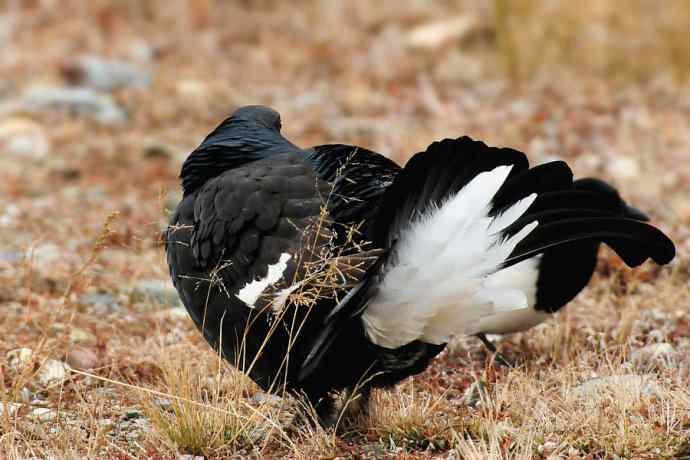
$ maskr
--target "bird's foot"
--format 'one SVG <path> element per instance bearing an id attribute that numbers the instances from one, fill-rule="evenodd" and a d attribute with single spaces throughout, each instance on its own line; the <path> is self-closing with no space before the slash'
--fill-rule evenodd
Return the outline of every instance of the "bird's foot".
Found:
<path id="1" fill-rule="evenodd" d="M 367 386 L 355 390 L 348 388 L 343 396 L 343 402 L 341 410 L 339 412 L 339 418 L 336 430 L 338 434 L 346 434 L 351 431 L 355 427 L 359 425 L 363 418 L 367 416 L 369 411 L 369 404 L 371 392 L 371 388 Z"/>
<path id="2" fill-rule="evenodd" d="M 493 361 L 498 364 L 509 368 L 514 368 L 515 366 L 513 362 L 498 351 L 495 345 L 487 339 L 487 337 L 482 333 L 476 335 L 482 342 L 485 346 L 493 355 Z"/>

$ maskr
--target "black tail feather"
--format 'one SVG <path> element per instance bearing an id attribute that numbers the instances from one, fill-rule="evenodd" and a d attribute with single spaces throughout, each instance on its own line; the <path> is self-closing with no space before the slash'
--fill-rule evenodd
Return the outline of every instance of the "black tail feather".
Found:
<path id="1" fill-rule="evenodd" d="M 460 190 L 477 175 L 503 165 L 513 165 L 509 178 L 517 175 L 528 168 L 528 161 L 524 154 L 513 149 L 489 147 L 482 142 L 473 140 L 468 137 L 463 137 L 455 140 L 447 139 L 431 144 L 426 151 L 415 155 L 409 160 L 394 182 L 387 190 L 382 201 L 376 222 L 373 241 L 379 247 L 389 248 L 397 237 L 398 233 L 416 217 Z"/>
<path id="2" fill-rule="evenodd" d="M 557 247 L 562 244 L 585 240 L 601 241 L 611 246 L 628 265 L 633 266 L 638 265 L 649 257 L 659 264 L 665 264 L 671 261 L 675 255 L 675 248 L 671 240 L 662 232 L 656 228 L 644 222 L 621 217 L 584 217 L 564 219 L 540 225 L 519 243 L 504 265 L 509 266 Z M 634 245 L 626 242 L 634 242 Z"/>

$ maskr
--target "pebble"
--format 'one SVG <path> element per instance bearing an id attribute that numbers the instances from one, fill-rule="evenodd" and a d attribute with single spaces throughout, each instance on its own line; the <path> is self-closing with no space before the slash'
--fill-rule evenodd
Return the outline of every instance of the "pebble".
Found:
<path id="1" fill-rule="evenodd" d="M 284 399 L 279 396 L 268 393 L 260 392 L 260 391 L 252 395 L 252 400 L 257 403 L 263 403 L 279 405 Z"/>
<path id="2" fill-rule="evenodd" d="M 114 295 L 107 293 L 86 293 L 79 298 L 79 302 L 83 305 L 93 309 L 95 313 L 113 313 L 122 309 L 122 305 Z"/>
<path id="3" fill-rule="evenodd" d="M 20 214 L 20 209 L 17 205 L 13 203 L 9 203 L 3 208 L 5 209 L 0 210 L 0 226 L 8 226 L 14 224 L 17 218 Z"/>
<path id="4" fill-rule="evenodd" d="M 75 346 L 67 352 L 66 360 L 68 365 L 74 369 L 83 370 L 88 370 L 97 367 L 99 360 L 96 350 L 90 347 L 80 346 Z"/>
<path id="5" fill-rule="evenodd" d="M 34 263 L 41 267 L 46 267 L 57 261 L 61 258 L 61 252 L 58 246 L 53 243 L 44 243 L 35 247 L 29 253 Z"/>
<path id="6" fill-rule="evenodd" d="M 125 111 L 119 106 L 114 101 L 110 96 L 99 93 L 89 88 L 38 87 L 34 87 L 24 92 L 18 103 L 19 107 L 31 112 L 44 112 L 54 110 L 62 110 L 81 115 L 107 125 L 124 122 L 127 118 Z"/>
<path id="7" fill-rule="evenodd" d="M 134 60 L 143 61 L 150 61 L 153 59 L 155 50 L 143 39 L 135 39 L 130 42 L 128 49 L 128 56 Z"/>
<path id="8" fill-rule="evenodd" d="M 62 383 L 69 375 L 70 367 L 65 363 L 57 360 L 49 359 L 42 366 L 37 375 L 38 382 L 44 386 L 57 385 Z"/>
<path id="9" fill-rule="evenodd" d="M 654 343 L 633 351 L 630 355 L 630 361 L 641 369 L 644 370 L 649 370 L 659 365 L 669 366 L 676 356 L 676 352 L 674 348 L 671 344 L 664 342 L 661 343 Z"/>
<path id="10" fill-rule="evenodd" d="M 205 458 L 204 456 L 200 456 L 189 454 L 180 454 L 182 455 L 178 455 L 177 460 L 205 460 Z"/>
<path id="11" fill-rule="evenodd" d="M 18 369 L 24 367 L 32 362 L 33 352 L 31 349 L 23 347 L 11 350 L 6 353 L 6 358 L 9 366 L 14 369 Z"/>
<path id="12" fill-rule="evenodd" d="M 549 456 L 555 452 L 558 448 L 559 447 L 558 443 L 552 441 L 548 441 L 538 447 L 538 452 L 543 455 L 548 456 Z"/>
<path id="13" fill-rule="evenodd" d="M 131 292 L 130 298 L 132 302 L 139 303 L 161 305 L 171 307 L 177 307 L 181 305 L 177 291 L 173 286 L 171 280 L 150 279 L 140 281 L 135 284 Z"/>
<path id="14" fill-rule="evenodd" d="M 95 336 L 91 333 L 87 331 L 80 328 L 72 328 L 69 335 L 71 343 L 95 343 L 97 340 Z"/>
<path id="15" fill-rule="evenodd" d="M 572 394 L 579 396 L 585 396 L 590 397 L 598 394 L 604 391 L 609 391 L 621 388 L 627 388 L 631 390 L 638 389 L 642 395 L 652 395 L 660 392 L 660 388 L 652 376 L 648 375 L 626 374 L 595 378 L 585 382 L 571 389 Z"/>
<path id="16" fill-rule="evenodd" d="M 130 63 L 118 60 L 105 58 L 93 55 L 86 55 L 64 66 L 63 73 L 67 81 L 73 85 L 84 86 L 104 91 L 111 91 L 125 87 L 146 87 L 150 86 L 152 79 L 151 73 Z"/>
<path id="17" fill-rule="evenodd" d="M 175 307 L 158 312 L 157 316 L 161 319 L 178 320 L 182 320 L 188 318 L 188 314 L 187 310 L 183 307 Z"/>
<path id="18" fill-rule="evenodd" d="M 23 260 L 24 254 L 20 251 L 12 249 L 0 249 L 0 263 L 12 264 L 17 263 Z"/>
<path id="19" fill-rule="evenodd" d="M 15 415 L 24 405 L 16 403 L 5 401 L 0 401 L 0 416 L 4 415 L 6 410 L 10 415 Z"/>
<path id="20" fill-rule="evenodd" d="M 39 159 L 44 157 L 50 152 L 50 142 L 42 126 L 31 120 L 23 118 L 10 118 L 0 122 L 0 149 L 5 153 L 12 156 L 27 158 Z"/>
<path id="21" fill-rule="evenodd" d="M 606 169 L 607 173 L 614 177 L 622 179 L 632 179 L 636 178 L 640 175 L 641 171 L 639 163 L 635 158 L 631 157 L 618 155 L 610 160 L 606 164 Z"/>
<path id="22" fill-rule="evenodd" d="M 638 357 L 646 356 L 654 358 L 673 354 L 675 351 L 674 347 L 670 344 L 665 342 L 648 345 L 644 347 L 633 352 L 631 358 L 633 361 Z"/>
<path id="23" fill-rule="evenodd" d="M 37 408 L 32 410 L 29 416 L 33 419 L 37 421 L 43 422 L 47 422 L 55 420 L 58 418 L 58 414 L 55 410 L 48 408 Z"/>
<path id="24" fill-rule="evenodd" d="M 176 82 L 175 87 L 176 92 L 178 96 L 194 99 L 204 98 L 208 94 L 208 89 L 207 84 L 200 80 L 183 79 Z"/>
<path id="25" fill-rule="evenodd" d="M 152 401 L 155 406 L 156 406 L 165 411 L 171 411 L 172 409 L 172 403 L 170 399 L 164 398 L 156 398 Z"/>
<path id="26" fill-rule="evenodd" d="M 447 43 L 460 40 L 466 36 L 477 27 L 477 21 L 474 16 L 464 15 L 423 24 L 413 29 L 407 33 L 406 40 L 409 47 L 421 49 L 433 49 L 438 48 Z"/>

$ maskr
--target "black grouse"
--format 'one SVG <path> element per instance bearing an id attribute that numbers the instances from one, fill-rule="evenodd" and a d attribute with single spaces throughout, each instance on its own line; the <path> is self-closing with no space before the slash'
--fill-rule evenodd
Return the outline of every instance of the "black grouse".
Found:
<path id="1" fill-rule="evenodd" d="M 334 390 L 359 391 L 364 408 L 371 388 L 390 386 L 424 369 L 455 335 L 516 332 L 534 326 L 570 301 L 591 279 L 600 243 L 608 244 L 628 266 L 635 267 L 649 258 L 664 265 L 675 257 L 674 243 L 660 231 L 646 222 L 646 215 L 626 205 L 612 186 L 595 179 L 575 180 L 566 162 L 555 161 L 530 168 L 525 154 L 512 149 L 491 147 L 466 137 L 436 141 L 401 167 L 377 153 L 358 147 L 337 144 L 301 149 L 282 136 L 280 114 L 264 106 L 241 107 L 212 131 L 184 162 L 180 176 L 184 193 L 166 233 L 166 252 L 172 280 L 191 317 L 210 345 L 267 391 L 287 391 L 308 398 L 323 424 L 335 421 Z"/>

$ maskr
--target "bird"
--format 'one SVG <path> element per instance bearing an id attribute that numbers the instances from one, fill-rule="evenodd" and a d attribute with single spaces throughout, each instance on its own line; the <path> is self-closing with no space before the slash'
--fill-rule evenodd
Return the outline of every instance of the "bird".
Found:
<path id="1" fill-rule="evenodd" d="M 607 244 L 632 268 L 649 259 L 667 265 L 675 256 L 674 243 L 660 230 L 647 222 L 647 216 L 624 202 L 614 187 L 599 179 L 576 179 L 565 161 L 554 161 L 531 167 L 525 154 L 514 149 L 492 147 L 466 136 L 435 141 L 402 166 L 375 152 L 356 146 L 335 143 L 300 149 L 281 134 L 281 115 L 271 107 L 241 106 L 217 126 L 184 161 L 180 174 L 183 197 L 173 213 L 165 234 L 165 247 L 171 279 L 194 324 L 214 350 L 254 381 L 263 391 L 289 393 L 313 406 L 317 423 L 333 427 L 341 417 L 352 419 L 366 413 L 372 388 L 389 388 L 409 376 L 423 372 L 454 337 L 514 332 L 532 327 L 569 302 L 591 280 L 600 244 Z M 358 403 L 338 406 L 338 393 Z"/>

